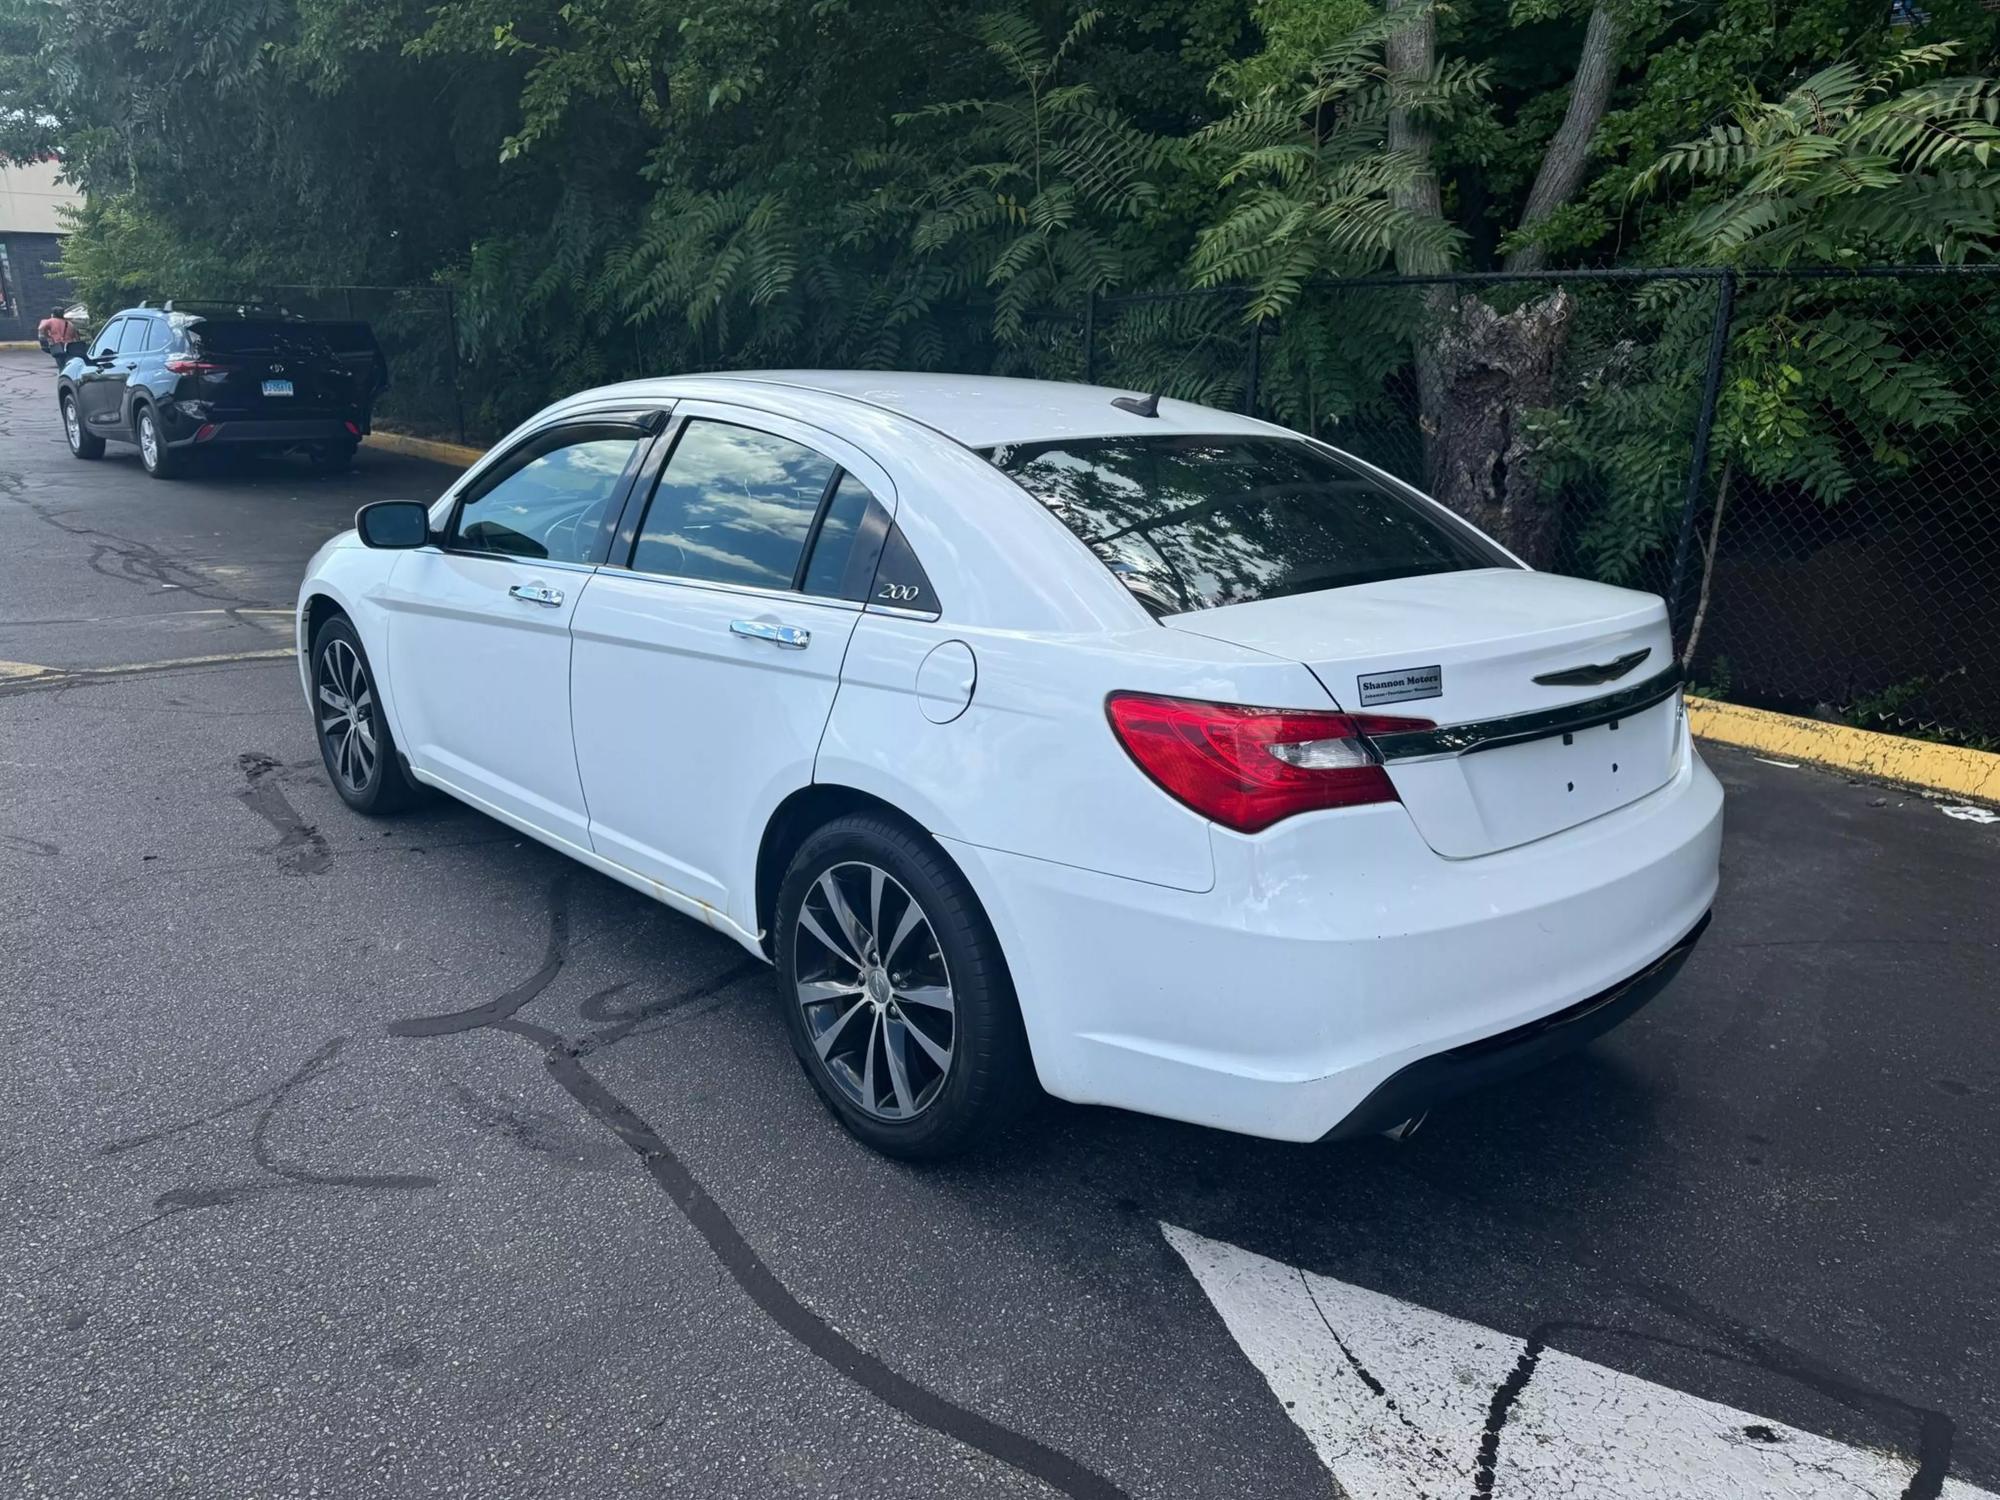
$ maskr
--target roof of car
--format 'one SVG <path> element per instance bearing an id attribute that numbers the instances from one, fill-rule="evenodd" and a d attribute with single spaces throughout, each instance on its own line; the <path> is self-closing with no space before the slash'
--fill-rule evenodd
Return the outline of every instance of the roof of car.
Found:
<path id="1" fill-rule="evenodd" d="M 1063 382 L 991 376 L 876 371 L 775 370 L 721 373 L 636 382 L 616 388 L 621 395 L 694 395 L 689 386 L 744 385 L 791 389 L 847 399 L 904 416 L 975 449 L 1007 443 L 1087 436 L 1161 435 L 1174 433 L 1269 432 L 1270 428 L 1247 417 L 1179 400 L 1161 399 L 1156 417 L 1141 416 L 1112 405 L 1114 398 L 1144 394 L 1133 390 Z"/>

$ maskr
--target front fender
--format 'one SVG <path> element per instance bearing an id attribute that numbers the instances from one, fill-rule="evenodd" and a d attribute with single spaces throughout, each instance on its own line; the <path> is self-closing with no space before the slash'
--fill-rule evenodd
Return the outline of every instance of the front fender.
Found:
<path id="1" fill-rule="evenodd" d="M 392 614 L 378 602 L 379 591 L 387 585 L 401 556 L 363 547 L 352 529 L 337 535 L 321 546 L 308 564 L 295 606 L 295 631 L 302 692 L 311 708 L 309 623 L 315 600 L 324 600 L 347 617 L 360 638 L 374 675 L 378 698 L 392 735 L 402 741 L 395 688 L 381 665 L 387 660 Z"/>

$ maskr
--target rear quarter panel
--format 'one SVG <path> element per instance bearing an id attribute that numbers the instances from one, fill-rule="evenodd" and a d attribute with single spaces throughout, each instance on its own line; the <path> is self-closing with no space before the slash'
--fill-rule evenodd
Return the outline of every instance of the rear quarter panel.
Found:
<path id="1" fill-rule="evenodd" d="M 1104 708 L 1106 695 L 1120 689 L 1292 707 L 1332 707 L 1324 690 L 1305 667 L 1147 624 L 1113 634 L 1042 634 L 863 613 L 850 642 L 839 690 L 817 758 L 816 780 L 854 787 L 893 803 L 938 836 L 1184 890 L 1206 891 L 1215 881 L 1207 821 L 1163 792 L 1132 762 L 1110 727 Z M 917 672 L 929 651 L 945 641 L 961 641 L 974 653 L 976 673 L 970 706 L 959 717 L 939 725 L 926 716 L 916 691 Z"/>

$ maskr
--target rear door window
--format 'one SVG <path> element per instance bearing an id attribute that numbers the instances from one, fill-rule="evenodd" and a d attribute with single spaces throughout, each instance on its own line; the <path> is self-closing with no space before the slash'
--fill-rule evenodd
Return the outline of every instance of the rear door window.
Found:
<path id="1" fill-rule="evenodd" d="M 142 351 L 146 346 L 147 337 L 152 319 L 134 317 L 126 319 L 122 325 L 117 352 L 121 354 L 130 354 Z"/>
<path id="2" fill-rule="evenodd" d="M 991 449 L 987 457 L 1070 527 L 1154 614 L 1168 614 L 1425 574 L 1518 565 L 1475 531 L 1312 443 L 1280 437 L 1176 434 L 1015 444 Z"/>
<path id="3" fill-rule="evenodd" d="M 859 602 L 867 600 L 889 522 L 886 511 L 858 479 L 843 471 L 825 508 L 801 585 L 805 593 Z"/>
<path id="4" fill-rule="evenodd" d="M 815 519 L 837 470 L 832 460 L 797 442 L 755 429 L 711 419 L 692 419 L 685 425 L 668 460 L 643 521 L 631 565 L 634 570 L 695 580 L 791 590 Z"/>

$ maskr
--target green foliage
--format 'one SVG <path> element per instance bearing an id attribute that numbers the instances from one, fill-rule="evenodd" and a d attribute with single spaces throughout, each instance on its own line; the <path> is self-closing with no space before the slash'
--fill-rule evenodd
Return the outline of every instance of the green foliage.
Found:
<path id="1" fill-rule="evenodd" d="M 1679 177 L 1718 189 L 1690 212 L 1666 239 L 1671 248 L 1706 263 L 1771 264 L 1891 261 L 1919 254 L 1948 264 L 1991 255 L 2000 235 L 2000 81 L 1985 77 L 1923 78 L 1963 50 L 1949 42 L 1904 49 L 1871 70 L 1846 61 L 1815 73 L 1773 103 L 1749 94 L 1735 107 L 1729 121 L 1669 150 L 1634 179 L 1633 193 L 1654 192 Z"/>
<path id="2" fill-rule="evenodd" d="M 1384 43 L 1410 16 L 1367 18 L 1314 57 L 1296 81 L 1266 83 L 1238 101 L 1231 114 L 1195 135 L 1194 146 L 1226 194 L 1220 219 L 1201 232 L 1191 266 L 1196 285 L 1243 284 L 1252 290 L 1246 316 L 1272 318 L 1292 309 L 1312 278 L 1375 271 L 1402 251 L 1406 259 L 1443 266 L 1453 258 L 1464 237 L 1454 225 L 1413 212 L 1397 194 L 1429 170 L 1427 161 L 1388 145 L 1389 114 L 1398 108 L 1417 118 L 1445 119 L 1453 107 L 1480 95 L 1487 75 L 1484 67 L 1446 58 L 1421 80 L 1391 79 L 1383 60 Z M 1222 76 L 1226 88 L 1265 76 L 1264 69 L 1245 69 Z"/>
<path id="3" fill-rule="evenodd" d="M 1019 343 L 1031 311 L 1076 308 L 1084 297 L 1119 284 L 1132 257 L 1119 225 L 1139 220 L 1160 198 L 1156 180 L 1172 163 L 1167 145 L 1136 129 L 1088 83 L 1067 81 L 1066 70 L 1101 14 L 1088 10 L 1051 46 L 1024 15 L 1005 13 L 980 17 L 976 32 L 1010 89 L 1004 95 L 936 103 L 896 116 L 898 125 L 929 127 L 931 158 L 937 162 L 917 191 L 910 245 L 917 254 L 943 265 L 947 286 L 984 288 L 993 292 L 992 329 L 1001 343 Z"/>

